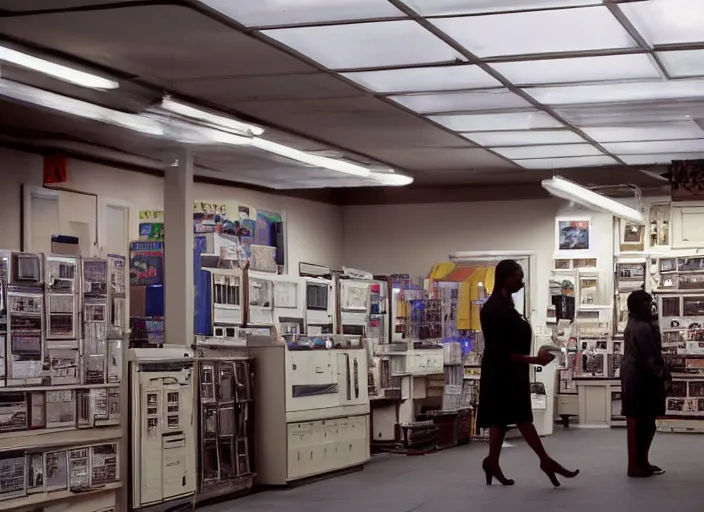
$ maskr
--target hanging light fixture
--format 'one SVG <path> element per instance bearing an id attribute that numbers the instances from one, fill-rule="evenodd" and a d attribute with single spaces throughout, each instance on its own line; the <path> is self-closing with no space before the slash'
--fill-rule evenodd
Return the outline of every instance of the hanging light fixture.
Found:
<path id="1" fill-rule="evenodd" d="M 616 217 L 641 225 L 645 225 L 645 217 L 641 212 L 606 196 L 595 192 L 574 182 L 556 176 L 551 179 L 544 180 L 541 186 L 552 195 L 581 205 L 592 210 L 601 211 L 612 214 Z"/>

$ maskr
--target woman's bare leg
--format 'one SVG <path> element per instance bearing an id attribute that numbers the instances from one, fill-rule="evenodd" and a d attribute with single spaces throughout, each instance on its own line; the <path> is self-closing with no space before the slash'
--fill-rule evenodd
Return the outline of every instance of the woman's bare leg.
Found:
<path id="1" fill-rule="evenodd" d="M 542 463 L 550 459 L 545 449 L 533 423 L 522 423 L 518 424 L 518 428 L 525 441 L 536 454 Z"/>
<path id="2" fill-rule="evenodd" d="M 491 427 L 489 437 L 490 443 L 488 461 L 493 467 L 497 467 L 499 464 L 499 460 L 507 429 L 504 427 Z"/>

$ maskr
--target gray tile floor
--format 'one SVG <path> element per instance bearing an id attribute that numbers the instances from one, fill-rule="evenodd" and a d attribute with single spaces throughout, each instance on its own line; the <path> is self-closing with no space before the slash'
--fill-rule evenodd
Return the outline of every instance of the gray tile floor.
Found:
<path id="1" fill-rule="evenodd" d="M 553 436 L 543 439 L 550 454 L 571 469 L 578 468 L 582 472 L 575 480 L 563 482 L 562 488 L 553 489 L 544 474 L 539 471 L 537 460 L 528 447 L 519 440 L 510 442 L 513 446 L 505 448 L 502 457 L 504 472 L 518 483 L 513 488 L 485 487 L 480 469 L 481 461 L 486 454 L 487 446 L 476 444 L 424 456 L 410 457 L 397 455 L 376 457 L 362 471 L 287 490 L 268 491 L 201 509 L 210 512 L 274 512 L 304 511 L 311 512 L 418 512 L 491 511 L 547 511 L 596 512 L 665 511 L 672 510 L 692 512 L 704 511 L 704 438 L 693 435 L 661 434 L 656 438 L 651 461 L 667 469 L 666 475 L 644 480 L 631 480 L 625 476 L 625 430 L 563 430 L 559 427 Z"/>

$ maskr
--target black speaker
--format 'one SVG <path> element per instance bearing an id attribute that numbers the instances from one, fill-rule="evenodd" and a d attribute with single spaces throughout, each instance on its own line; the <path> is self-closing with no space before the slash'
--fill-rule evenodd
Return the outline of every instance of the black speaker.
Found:
<path id="1" fill-rule="evenodd" d="M 284 222 L 276 222 L 272 224 L 272 238 L 274 245 L 276 248 L 276 261 L 277 265 L 281 266 L 285 266 L 285 252 L 284 229 Z"/>

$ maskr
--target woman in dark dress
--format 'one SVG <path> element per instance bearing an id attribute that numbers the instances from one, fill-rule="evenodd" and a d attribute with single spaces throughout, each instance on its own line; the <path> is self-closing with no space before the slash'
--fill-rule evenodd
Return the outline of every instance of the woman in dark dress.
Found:
<path id="1" fill-rule="evenodd" d="M 481 310 L 480 317 L 485 346 L 482 362 L 479 404 L 477 423 L 480 428 L 488 428 L 490 432 L 490 451 L 482 466 L 489 486 L 495 477 L 502 485 L 513 485 L 514 481 L 504 477 L 499 464 L 500 452 L 508 426 L 516 425 L 527 443 L 540 458 L 540 468 L 547 474 L 554 486 L 560 485 L 556 475 L 573 479 L 579 471 L 568 471 L 547 455 L 533 423 L 530 389 L 530 365 L 548 365 L 555 357 L 543 350 L 535 357 L 531 357 L 532 331 L 529 322 L 515 309 L 512 296 L 524 287 L 522 267 L 512 260 L 503 260 L 496 266 L 494 290 Z"/>
<path id="2" fill-rule="evenodd" d="M 644 477 L 665 473 L 662 469 L 649 463 L 649 453 L 656 429 L 656 418 L 665 415 L 666 390 L 670 382 L 670 376 L 665 366 L 662 351 L 661 336 L 653 306 L 653 300 L 650 294 L 641 289 L 630 294 L 627 300 L 629 318 L 624 334 L 624 358 L 621 370 L 622 394 L 622 413 L 627 419 L 628 461 L 628 476 L 633 477 Z"/>

